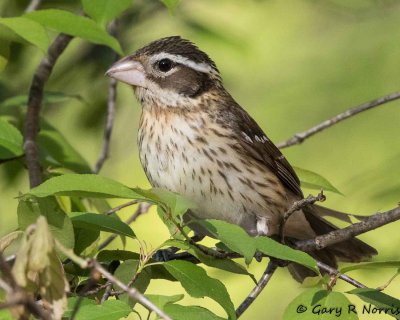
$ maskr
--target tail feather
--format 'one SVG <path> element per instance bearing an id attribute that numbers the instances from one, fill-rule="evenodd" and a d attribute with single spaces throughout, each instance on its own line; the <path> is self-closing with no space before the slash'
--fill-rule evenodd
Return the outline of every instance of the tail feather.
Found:
<path id="1" fill-rule="evenodd" d="M 352 238 L 328 247 L 327 248 L 338 257 L 341 261 L 352 262 L 358 262 L 366 260 L 370 258 L 378 253 L 376 249 L 362 241 L 356 238 Z M 320 217 L 316 211 L 322 207 L 312 206 L 308 206 L 302 209 L 307 220 L 310 224 L 314 231 L 318 235 L 322 235 L 338 229 L 335 225 Z"/>
<path id="2" fill-rule="evenodd" d="M 315 272 L 308 268 L 303 266 L 296 263 L 288 263 L 288 269 L 294 279 L 301 283 L 303 282 L 306 277 L 314 277 L 318 275 Z M 317 260 L 322 262 L 336 269 L 337 267 L 337 262 L 334 254 L 330 250 L 325 249 L 321 250 L 308 252 L 311 256 Z M 324 272 L 322 269 L 321 271 L 323 274 Z"/>
<path id="3" fill-rule="evenodd" d="M 329 246 L 321 250 L 315 250 L 308 253 L 318 260 L 332 267 L 337 268 L 337 260 L 348 262 L 359 262 L 367 260 L 378 253 L 376 249 L 362 241 L 356 238 L 352 238 L 342 242 Z M 321 217 L 322 215 L 326 215 L 326 210 L 330 210 L 334 213 L 337 211 L 317 206 L 305 206 L 302 210 L 306 218 L 316 235 L 322 235 L 338 229 L 338 228 L 331 223 Z M 313 276 L 317 275 L 310 270 L 300 265 L 294 263 L 290 263 L 288 268 L 293 277 L 298 281 L 302 282 L 305 277 Z M 324 213 L 319 213 L 320 208 L 324 210 Z"/>

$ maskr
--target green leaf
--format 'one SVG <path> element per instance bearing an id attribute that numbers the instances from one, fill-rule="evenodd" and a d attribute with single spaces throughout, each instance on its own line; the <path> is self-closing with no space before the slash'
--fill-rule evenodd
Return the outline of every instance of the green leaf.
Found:
<path id="1" fill-rule="evenodd" d="M 81 101 L 84 99 L 79 95 L 70 95 L 60 92 L 52 92 L 46 91 L 48 92 L 44 92 L 43 101 L 43 105 L 62 103 L 74 99 Z M 18 95 L 10 97 L 0 102 L 0 107 L 11 108 L 11 107 L 26 106 L 28 101 L 28 95 L 24 94 L 22 95 Z"/>
<path id="2" fill-rule="evenodd" d="M 179 232 L 178 231 L 175 224 L 166 214 L 165 209 L 163 209 L 161 205 L 157 206 L 157 214 L 167 228 L 171 236 L 176 239 L 185 239 L 185 237 Z M 189 233 L 190 231 L 189 227 L 184 226 L 183 228 L 184 232 Z"/>
<path id="3" fill-rule="evenodd" d="M 100 234 L 100 230 L 90 230 L 82 228 L 74 227 L 75 243 L 74 252 L 79 255 L 80 254 L 87 248 L 95 242 L 99 238 Z"/>
<path id="4" fill-rule="evenodd" d="M 326 179 L 320 175 L 312 171 L 304 169 L 297 167 L 293 167 L 298 175 L 301 182 L 301 186 L 307 188 L 311 189 L 320 190 L 322 189 L 326 191 L 330 191 L 342 195 L 344 195 L 336 188 Z"/>
<path id="5" fill-rule="evenodd" d="M 45 53 L 47 51 L 49 44 L 49 38 L 47 33 L 44 27 L 39 23 L 27 18 L 23 17 L 12 17 L 8 18 L 0 18 L 0 24 L 4 25 L 26 40 L 32 44 L 36 46 Z"/>
<path id="6" fill-rule="evenodd" d="M 208 276 L 204 269 L 190 262 L 176 260 L 164 263 L 165 268 L 178 280 L 189 295 L 196 298 L 209 297 L 219 303 L 224 308 L 230 319 L 236 319 L 235 310 L 229 295 L 223 283 L 218 280 Z"/>
<path id="7" fill-rule="evenodd" d="M 183 196 L 177 193 L 172 192 L 164 189 L 157 188 L 153 188 L 149 190 L 145 190 L 137 188 L 132 189 L 137 193 L 141 195 L 148 200 L 158 204 L 165 205 L 170 209 L 173 217 L 183 216 L 183 214 L 187 212 L 188 209 L 192 209 L 196 208 L 196 204 L 191 201 Z"/>
<path id="8" fill-rule="evenodd" d="M 72 297 L 68 298 L 68 306 L 65 312 L 64 313 L 63 318 L 70 318 L 72 314 L 76 304 L 79 300 L 80 305 L 80 309 L 81 308 L 87 305 L 96 305 L 96 304 L 95 300 L 82 297 Z"/>
<path id="9" fill-rule="evenodd" d="M 15 317 L 11 315 L 10 309 L 1 309 L 0 312 L 0 319 L 3 320 L 14 320 L 15 318 Z"/>
<path id="10" fill-rule="evenodd" d="M 176 9 L 180 1 L 181 0 L 159 0 L 167 7 L 171 14 L 175 14 Z"/>
<path id="11" fill-rule="evenodd" d="M 340 269 L 340 273 L 345 273 L 353 270 L 362 269 L 366 269 L 387 268 L 400 268 L 400 261 L 374 261 L 376 262 L 361 263 L 349 266 L 344 267 Z"/>
<path id="12" fill-rule="evenodd" d="M 132 309 L 128 304 L 120 300 L 106 300 L 103 304 L 99 305 L 95 305 L 87 303 L 78 309 L 79 311 L 74 319 L 77 320 L 85 320 L 89 319 L 96 320 L 118 320 L 127 316 L 131 313 Z"/>
<path id="13" fill-rule="evenodd" d="M 166 270 L 166 268 L 161 264 L 150 265 L 151 273 L 151 278 L 154 279 L 161 279 L 170 281 L 174 282 L 178 281 Z M 148 266 L 146 269 L 149 268 Z"/>
<path id="14" fill-rule="evenodd" d="M 107 0 L 81 0 L 85 12 L 99 24 L 103 26 L 107 25 L 105 24 L 118 16 L 132 4 L 132 0 L 111 0 L 113 1 Z"/>
<path id="15" fill-rule="evenodd" d="M 89 213 L 75 212 L 70 214 L 72 223 L 73 223 L 74 227 L 79 228 L 96 231 L 97 230 L 130 237 L 132 238 L 136 237 L 130 226 L 123 222 L 110 216 L 104 215 L 103 214 Z"/>
<path id="16" fill-rule="evenodd" d="M 38 197 L 46 197 L 50 195 L 61 195 L 85 197 L 97 197 L 120 198 L 124 198 L 131 199 L 136 198 L 140 199 L 142 197 L 124 185 L 108 178 L 93 174 L 66 174 L 61 176 L 51 178 L 30 191 L 29 194 Z"/>
<path id="17" fill-rule="evenodd" d="M 400 315 L 397 313 L 400 309 L 400 300 L 399 300 L 380 291 L 374 289 L 366 288 L 359 288 L 351 290 L 347 293 L 356 295 L 364 301 L 370 304 L 368 305 L 363 305 L 363 314 L 379 314 L 381 313 L 390 315 L 395 317 L 396 319 L 400 319 Z M 372 306 L 371 304 L 384 310 L 381 312 Z"/>
<path id="18" fill-rule="evenodd" d="M 168 239 L 161 247 L 169 246 L 178 248 L 188 252 L 193 255 L 206 265 L 215 268 L 229 272 L 237 274 L 247 275 L 251 277 L 253 281 L 257 282 L 253 275 L 248 272 L 243 266 L 230 259 L 221 259 L 210 256 L 205 254 L 195 247 L 195 246 L 181 240 L 175 239 Z"/>
<path id="19" fill-rule="evenodd" d="M 179 294 L 179 295 L 168 296 L 160 295 L 146 295 L 147 298 L 160 309 L 163 310 L 167 304 L 169 304 L 177 302 L 183 299 L 184 295 L 183 294 Z"/>
<path id="20" fill-rule="evenodd" d="M 331 292 L 315 288 L 312 288 L 304 291 L 299 295 L 289 304 L 284 313 L 283 318 L 285 320 L 301 319 L 308 320 L 320 319 L 323 320 L 331 320 L 338 319 L 354 320 L 358 319 L 357 315 L 349 309 L 352 305 L 345 295 L 339 292 Z"/>
<path id="21" fill-rule="evenodd" d="M 90 165 L 81 155 L 66 139 L 59 131 L 44 124 L 44 127 L 39 133 L 37 140 L 39 147 L 39 151 L 41 162 L 45 167 L 45 165 L 58 168 L 68 169 L 78 173 L 86 173 L 91 172 Z M 52 172 L 54 172 L 54 168 Z"/>
<path id="22" fill-rule="evenodd" d="M 18 129 L 4 120 L 0 119 L 0 159 L 6 159 L 15 157 L 23 154 L 23 138 L 21 134 Z"/>
<path id="23" fill-rule="evenodd" d="M 124 283 L 129 283 L 133 279 L 137 272 L 139 264 L 139 260 L 127 260 L 119 265 L 114 274 L 116 278 L 120 280 Z M 145 268 L 137 277 L 133 285 L 136 289 L 143 293 L 145 292 L 150 283 L 151 278 L 151 269 Z M 119 295 L 119 299 L 124 301 L 132 307 L 136 304 L 137 301 L 132 300 L 127 294 Z M 116 286 L 114 286 L 115 291 L 120 289 Z"/>
<path id="24" fill-rule="evenodd" d="M 118 41 L 113 37 L 109 35 L 106 31 L 89 18 L 77 15 L 67 11 L 56 9 L 47 9 L 45 10 L 37 10 L 24 15 L 24 17 L 31 19 L 45 26 L 66 34 L 82 38 L 96 44 L 106 45 L 114 50 L 123 56 L 123 52 Z"/>
<path id="25" fill-rule="evenodd" d="M 241 227 L 219 220 L 205 220 L 199 222 L 202 226 L 206 228 L 212 235 L 221 241 L 231 250 L 240 254 L 244 256 L 246 263 L 249 264 L 254 256 L 257 249 L 257 245 L 254 238 L 248 235 Z"/>
<path id="26" fill-rule="evenodd" d="M 254 256 L 255 252 L 258 250 L 267 255 L 281 259 L 296 262 L 305 266 L 317 272 L 318 273 L 316 262 L 312 257 L 302 251 L 296 250 L 281 244 L 267 237 L 251 237 L 239 226 L 227 223 L 228 222 L 217 220 L 206 220 L 198 222 L 204 227 L 215 237 L 221 241 L 231 250 L 244 256 L 247 264 L 249 264 Z"/>
<path id="27" fill-rule="evenodd" d="M 295 262 L 307 267 L 319 274 L 319 270 L 318 270 L 316 261 L 312 257 L 306 253 L 302 251 L 293 249 L 289 247 L 279 243 L 270 238 L 266 237 L 256 237 L 255 240 L 257 244 L 257 249 L 266 255 L 281 259 Z"/>
<path id="28" fill-rule="evenodd" d="M 35 223 L 39 216 L 45 216 L 49 225 L 50 230 L 55 239 L 56 239 L 65 247 L 70 249 L 74 248 L 74 232 L 72 223 L 70 219 L 60 208 L 55 198 L 51 197 L 45 198 L 38 198 L 30 197 L 28 198 L 21 198 L 19 202 L 17 211 L 18 219 L 18 225 L 20 230 L 25 230 L 30 225 Z"/>
<path id="29" fill-rule="evenodd" d="M 0 39 L 0 72 L 2 72 L 6 66 L 8 62 L 10 55 L 10 41 L 4 39 Z M 1 29 L 0 31 L 1 33 Z"/>
<path id="30" fill-rule="evenodd" d="M 138 253 L 124 250 L 104 250 L 100 252 L 99 252 L 97 256 L 97 259 L 99 262 L 103 262 L 117 260 L 121 261 L 130 260 L 138 260 L 140 259 L 140 255 Z"/>
<path id="31" fill-rule="evenodd" d="M 186 319 L 195 320 L 223 320 L 225 319 L 216 315 L 207 309 L 199 306 L 184 306 L 176 304 L 167 304 L 164 309 L 167 314 L 175 320 L 188 320 Z"/>
<path id="32" fill-rule="evenodd" d="M 334 320 L 340 317 L 347 320 L 355 320 L 359 319 L 356 313 L 349 308 L 353 305 L 349 300 L 343 293 L 339 292 L 333 292 L 335 291 L 329 293 L 323 301 L 323 306 L 328 310 L 333 311 L 328 313 L 322 314 L 322 320 Z M 322 313 L 322 308 L 321 311 Z M 355 306 L 354 309 L 355 310 Z"/>

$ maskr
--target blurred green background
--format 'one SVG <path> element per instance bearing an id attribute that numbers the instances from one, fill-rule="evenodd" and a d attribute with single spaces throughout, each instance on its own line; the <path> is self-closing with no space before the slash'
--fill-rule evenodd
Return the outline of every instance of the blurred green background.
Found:
<path id="1" fill-rule="evenodd" d="M 396 0 L 334 0 L 330 1 L 302 0 L 280 1 L 182 0 L 173 16 L 157 0 L 137 0 L 119 21 L 118 36 L 126 53 L 132 52 L 151 41 L 164 36 L 180 35 L 193 41 L 214 59 L 221 72 L 226 87 L 237 100 L 258 122 L 273 141 L 279 142 L 351 107 L 400 89 L 400 2 Z M 345 195 L 328 194 L 325 205 L 339 210 L 360 214 L 368 214 L 396 207 L 400 199 L 400 100 L 359 115 L 321 133 L 302 144 L 283 150 L 292 165 L 314 171 L 325 177 Z M 108 80 L 103 75 L 114 59 L 110 49 L 100 46 L 94 46 L 80 39 L 74 39 L 56 65 L 46 90 L 81 96 L 83 101 L 70 98 L 67 102 L 45 106 L 43 114 L 46 120 L 59 130 L 93 167 L 102 147 L 105 118 Z M 117 110 L 111 144 L 111 156 L 100 173 L 131 186 L 150 187 L 140 165 L 136 145 L 136 136 L 140 108 L 128 86 L 120 84 L 118 88 Z M 34 47 L 12 44 L 9 64 L 0 75 L 0 100 L 27 93 L 33 72 L 42 56 Z M 279 319 L 288 304 L 303 288 L 293 281 L 286 270 L 279 270 L 262 294 L 242 319 Z M 0 165 L 0 236 L 16 228 L 17 224 L 16 210 L 18 193 L 28 191 L 28 181 L 22 163 L 14 162 Z M 359 237 L 377 248 L 380 253 L 374 260 L 399 260 L 400 226 L 397 222 Z M 155 247 L 168 237 L 168 231 L 152 210 L 132 225 L 138 237 L 150 247 Z M 243 300 L 254 284 L 249 278 L 208 270 L 208 274 L 225 282 L 236 306 Z M 396 271 L 387 269 L 378 271 L 359 271 L 351 274 L 361 282 L 373 287 L 382 286 Z M 28 1 L 2 0 L 0 7 L 1 16 L 18 16 Z M 148 293 L 175 294 L 183 291 L 178 284 L 157 280 L 151 284 Z M 79 9 L 79 1 L 51 1 L 43 2 L 43 8 L 58 7 L 75 11 Z M 384 291 L 400 298 L 400 277 Z M 258 278 L 262 273 L 265 263 L 252 263 L 251 270 Z M 205 298 L 205 306 L 215 305 L 215 312 L 222 314 L 220 307 L 210 300 Z M 133 208 L 120 212 L 121 217 L 129 217 Z M 137 243 L 132 240 L 128 242 L 128 248 L 137 249 Z M 352 289 L 339 281 L 338 288 L 345 290 Z M 121 248 L 121 243 L 116 242 L 109 247 Z M 378 319 L 364 315 L 359 319 Z M 8 112 L 19 113 L 16 108 Z M 112 201 L 113 206 L 121 202 Z"/>

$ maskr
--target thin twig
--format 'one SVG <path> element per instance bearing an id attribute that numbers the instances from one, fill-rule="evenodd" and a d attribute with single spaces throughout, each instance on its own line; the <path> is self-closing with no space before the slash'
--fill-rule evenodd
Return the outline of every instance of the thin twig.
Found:
<path id="1" fill-rule="evenodd" d="M 42 0 L 31 0 L 31 1 L 25 10 L 25 14 L 26 13 L 37 10 L 41 4 Z"/>
<path id="2" fill-rule="evenodd" d="M 242 302 L 238 308 L 237 307 L 236 314 L 236 315 L 238 319 L 249 307 L 255 300 L 265 287 L 268 283 L 278 266 L 274 261 L 275 260 L 271 259 L 268 264 L 267 267 L 262 276 L 246 299 Z"/>
<path id="3" fill-rule="evenodd" d="M 150 208 L 151 204 L 147 203 L 140 203 L 137 209 L 125 222 L 126 224 L 130 224 L 134 222 L 139 216 L 147 212 L 148 212 L 149 208 Z M 98 248 L 99 251 L 103 250 L 106 247 L 113 241 L 117 238 L 117 234 L 112 234 L 101 243 Z M 119 210 L 122 208 L 133 204 L 134 203 L 129 204 L 128 202 L 127 204 L 119 206 L 120 207 L 119 209 L 114 211 L 114 212 Z"/>
<path id="4" fill-rule="evenodd" d="M 117 82 L 114 78 L 110 78 L 109 82 L 109 86 L 107 114 L 105 130 L 104 135 L 104 141 L 101 153 L 97 161 L 95 166 L 94 173 L 99 173 L 105 162 L 108 159 L 109 155 L 111 136 L 113 127 L 115 110 L 117 91 Z"/>
<path id="5" fill-rule="evenodd" d="M 88 296 L 95 295 L 102 290 L 107 288 L 109 284 L 108 282 L 106 283 L 101 285 L 91 290 L 86 291 L 84 294 L 84 296 Z"/>
<path id="6" fill-rule="evenodd" d="M 29 174 L 30 187 L 32 188 L 38 185 L 42 182 L 42 169 L 39 160 L 38 148 L 36 140 L 40 127 L 40 114 L 43 98 L 44 87 L 49 77 L 58 58 L 68 45 L 72 38 L 71 36 L 64 34 L 59 34 L 50 46 L 47 53 L 47 56 L 42 59 L 35 72 L 32 81 L 29 93 L 27 113 L 25 121 L 24 146 L 25 157 Z"/>
<path id="7" fill-rule="evenodd" d="M 377 213 L 373 215 L 368 217 L 362 221 L 351 225 L 342 229 L 338 229 L 330 232 L 326 234 L 318 236 L 312 239 L 297 241 L 296 244 L 296 248 L 304 251 L 319 250 L 331 245 L 347 240 L 356 236 L 362 234 L 400 219 L 400 207 L 396 208 L 383 213 Z"/>
<path id="8" fill-rule="evenodd" d="M 166 320 L 173 320 L 156 306 L 134 287 L 129 287 L 118 279 L 108 271 L 102 267 L 100 263 L 95 259 L 84 259 L 76 254 L 71 250 L 66 248 L 59 242 L 55 240 L 56 247 L 64 254 L 83 269 L 91 269 L 91 280 L 98 281 L 102 276 L 110 282 L 126 292 L 128 296 L 137 301 L 145 307 L 150 310 L 156 313 L 161 319 Z"/>
<path id="9" fill-rule="evenodd" d="M 311 204 L 313 204 L 318 201 L 322 202 L 326 200 L 326 196 L 324 195 L 322 189 L 321 191 L 317 196 L 309 195 L 308 197 L 295 202 L 293 204 L 285 213 L 283 216 L 283 219 L 280 225 L 280 232 L 281 242 L 284 242 L 284 227 L 287 221 L 293 213 L 299 210 L 305 206 Z"/>
<path id="10" fill-rule="evenodd" d="M 10 267 L 7 263 L 2 254 L 0 252 L 0 271 L 2 272 L 3 278 L 6 284 L 9 285 L 10 288 L 13 289 L 17 288 L 18 286 L 11 271 Z"/>
<path id="11" fill-rule="evenodd" d="M 101 299 L 101 302 L 99 303 L 103 304 L 106 300 L 107 301 L 110 296 L 111 296 L 112 286 L 112 282 L 108 281 L 106 284 L 105 291 Z"/>
<path id="12" fill-rule="evenodd" d="M 119 287 L 127 293 L 129 297 L 137 301 L 145 307 L 150 310 L 156 313 L 161 319 L 166 320 L 172 320 L 171 318 L 155 305 L 134 287 L 129 287 L 125 284 L 115 277 L 101 266 L 95 259 L 94 259 L 89 261 L 89 265 L 88 266 L 94 269 L 100 273 L 111 282 L 115 285 Z"/>
<path id="13" fill-rule="evenodd" d="M 111 209 L 104 213 L 106 215 L 110 215 L 120 210 L 129 206 L 137 204 L 140 201 L 138 200 L 132 200 L 130 201 L 125 203 L 121 205 L 115 207 Z"/>
<path id="14" fill-rule="evenodd" d="M 292 137 L 285 141 L 278 143 L 277 147 L 281 149 L 291 146 L 295 145 L 300 144 L 305 140 L 309 138 L 317 133 L 322 131 L 344 120 L 354 116 L 362 112 L 369 110 L 373 108 L 387 103 L 396 100 L 400 98 L 400 92 L 395 92 L 374 100 L 367 102 L 356 107 L 354 107 L 344 112 L 339 114 L 334 117 L 323 122 L 305 131 L 297 133 Z"/>
<path id="15" fill-rule="evenodd" d="M 0 288 L 4 290 L 7 293 L 12 293 L 13 289 L 12 288 L 7 282 L 0 278 Z"/>
<path id="16" fill-rule="evenodd" d="M 376 290 L 381 291 L 385 290 L 393 281 L 396 278 L 400 275 L 398 270 L 386 283 L 376 288 Z"/>
<path id="17" fill-rule="evenodd" d="M 117 82 L 114 78 L 110 78 L 109 82 L 108 91 L 107 114 L 104 136 L 104 140 L 103 147 L 95 166 L 94 173 L 99 173 L 105 162 L 109 156 L 111 136 L 113 128 L 114 118 L 116 106 L 117 90 Z M 110 24 L 109 28 L 109 32 L 112 36 L 117 37 L 117 21 L 113 20 Z M 114 62 L 119 59 L 119 56 L 116 52 L 114 55 Z"/>
<path id="18" fill-rule="evenodd" d="M 8 300 L 0 304 L 0 310 L 5 309 L 9 309 L 11 308 L 25 303 L 24 298 L 24 297 L 19 294 L 14 293 L 11 297 L 7 299 Z"/>
<path id="19" fill-rule="evenodd" d="M 367 288 L 367 287 L 356 280 L 352 278 L 345 274 L 341 274 L 338 270 L 326 264 L 319 261 L 317 261 L 317 266 L 321 269 L 327 272 L 332 275 L 332 274 L 336 276 L 346 282 L 358 288 Z"/>

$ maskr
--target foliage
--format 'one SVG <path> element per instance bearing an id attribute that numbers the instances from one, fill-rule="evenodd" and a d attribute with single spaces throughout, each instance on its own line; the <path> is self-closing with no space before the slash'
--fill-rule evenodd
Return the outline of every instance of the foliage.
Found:
<path id="1" fill-rule="evenodd" d="M 144 294 L 150 285 L 159 279 L 172 282 L 179 282 L 188 295 L 199 300 L 205 297 L 214 300 L 226 313 L 222 316 L 202 306 L 177 304 L 186 296 L 179 294 L 171 296 L 146 293 L 147 298 L 174 319 L 236 319 L 235 308 L 222 276 L 217 278 L 205 271 L 210 267 L 234 276 L 244 275 L 255 280 L 248 268 L 257 252 L 268 256 L 298 263 L 318 273 L 317 262 L 309 255 L 267 238 L 253 238 L 238 226 L 215 220 L 198 221 L 222 247 L 243 257 L 239 262 L 229 257 L 222 259 L 217 254 L 222 252 L 212 246 L 196 245 L 190 239 L 182 216 L 189 210 L 194 208 L 194 204 L 180 195 L 165 190 L 132 188 L 112 179 L 93 174 L 87 160 L 64 136 L 60 131 L 42 119 L 42 129 L 38 138 L 41 160 L 46 179 L 43 183 L 18 197 L 18 231 L 10 233 L 0 239 L 0 254 L 13 245 L 16 249 L 16 257 L 12 272 L 17 284 L 33 296 L 39 295 L 54 318 L 68 318 L 77 311 L 75 319 L 119 319 L 140 312 L 136 302 L 124 292 L 117 294 L 118 299 L 112 298 L 98 304 L 105 293 L 104 288 L 105 279 L 92 274 L 83 267 L 73 262 L 77 254 L 83 257 L 94 257 L 120 280 L 131 285 Z M 62 8 L 47 8 L 13 17 L 0 18 L 0 25 L 11 31 L 12 35 L 0 35 L 0 39 L 9 45 L 7 41 L 33 45 L 45 55 L 54 36 L 54 32 L 66 34 L 86 40 L 86 46 L 101 45 L 109 47 L 108 55 L 123 54 L 119 40 L 108 32 L 108 26 L 112 20 L 120 17 L 134 5 L 130 0 L 82 0 L 80 11 L 84 11 L 87 17 Z M 323 280 L 313 288 L 305 290 L 288 305 L 283 319 L 298 319 L 300 305 L 311 307 L 318 305 L 326 310 L 341 306 L 347 309 L 354 295 L 379 308 L 400 307 L 400 301 L 377 290 L 369 289 L 357 289 L 346 292 L 334 291 Z M 165 240 L 157 248 L 149 249 L 128 223 L 123 222 L 116 214 L 109 215 L 102 208 L 111 208 L 108 202 L 111 198 L 133 200 L 150 203 L 157 206 L 161 219 L 171 232 L 170 238 Z M 1 101 L 0 106 L 0 163 L 19 160 L 23 154 L 23 141 L 21 119 L 25 114 L 28 94 L 19 94 Z M 327 179 L 309 170 L 296 168 L 304 186 L 310 189 L 323 190 L 340 193 Z M 136 239 L 140 245 L 139 250 L 106 250 L 99 245 L 105 234 Z M 154 260 L 153 255 L 158 249 L 174 247 L 181 251 L 190 253 L 198 262 L 174 260 L 165 262 Z M 44 104 L 50 108 L 71 99 L 84 101 L 80 95 L 49 91 L 44 94 Z M 399 261 L 384 261 L 342 268 L 342 273 L 358 268 L 400 268 Z M 161 0 L 171 13 L 176 12 L 179 1 Z M 94 284 L 100 289 L 84 298 L 79 298 L 81 293 Z M 12 315 L 22 317 L 29 312 L 23 308 L 12 308 Z M 350 313 L 343 319 L 358 319 L 356 314 Z M 7 55 L 1 55 L 0 64 L 7 61 Z M 335 315 L 326 315 L 324 319 L 334 319 Z M 4 295 L 0 295 L 0 302 L 6 299 Z"/>

